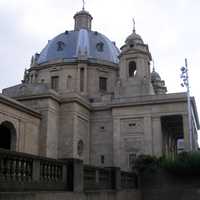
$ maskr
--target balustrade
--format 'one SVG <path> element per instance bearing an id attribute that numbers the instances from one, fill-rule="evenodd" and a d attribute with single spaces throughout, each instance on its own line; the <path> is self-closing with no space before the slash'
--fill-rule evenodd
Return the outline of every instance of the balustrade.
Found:
<path id="1" fill-rule="evenodd" d="M 7 191 L 13 190 L 11 191 L 26 190 L 62 190 L 67 188 L 66 183 L 66 177 L 63 176 L 67 175 L 62 173 L 66 170 L 66 164 L 61 161 L 53 159 L 40 157 L 38 156 L 27 154 L 16 152 L 9 151 L 1 149 L 0 152 L 0 191 Z"/>
<path id="2" fill-rule="evenodd" d="M 136 187 L 136 182 L 137 180 L 135 174 L 130 172 L 123 172 L 118 168 L 112 167 L 104 168 L 87 165 L 83 165 L 82 160 L 73 159 L 69 159 L 59 160 L 42 157 L 18 152 L 14 152 L 6 150 L 0 149 L 0 191 L 17 191 L 52 190 L 64 190 L 77 191 L 104 190 L 108 190 L 131 189 Z"/>
<path id="3" fill-rule="evenodd" d="M 137 178 L 136 174 L 129 172 L 127 172 L 121 171 L 121 188 L 124 189 L 129 189 L 136 188 L 137 186 Z"/>

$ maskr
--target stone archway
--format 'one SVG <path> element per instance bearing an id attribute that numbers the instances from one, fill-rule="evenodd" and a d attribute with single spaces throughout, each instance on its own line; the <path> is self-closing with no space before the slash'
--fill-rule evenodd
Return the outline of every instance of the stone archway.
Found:
<path id="1" fill-rule="evenodd" d="M 16 130 L 14 126 L 11 122 L 7 121 L 5 121 L 0 124 L 0 148 L 1 148 L 9 150 L 16 150 Z"/>

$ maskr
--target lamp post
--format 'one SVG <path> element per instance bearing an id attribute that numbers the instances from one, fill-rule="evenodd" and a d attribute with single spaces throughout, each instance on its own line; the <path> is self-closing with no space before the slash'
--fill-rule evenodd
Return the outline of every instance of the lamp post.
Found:
<path id="1" fill-rule="evenodd" d="M 180 77 L 182 80 L 181 86 L 184 87 L 186 87 L 187 91 L 187 104 L 188 116 L 188 120 L 189 134 L 190 150 L 191 152 L 193 149 L 193 143 L 192 132 L 191 115 L 191 109 L 190 92 L 190 87 L 189 82 L 188 67 L 187 60 L 185 57 L 185 66 L 181 67 L 181 75 Z"/>

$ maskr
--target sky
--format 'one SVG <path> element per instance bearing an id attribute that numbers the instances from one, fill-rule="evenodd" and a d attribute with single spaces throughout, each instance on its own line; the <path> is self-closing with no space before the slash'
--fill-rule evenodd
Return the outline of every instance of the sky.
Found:
<path id="1" fill-rule="evenodd" d="M 180 87 L 180 69 L 184 64 L 184 59 L 188 58 L 188 63 L 191 91 L 191 95 L 195 96 L 199 114 L 200 116 L 200 94 L 199 90 L 200 68 L 200 26 L 199 22 L 200 18 L 200 0 L 102 0 L 86 0 L 85 8 L 93 17 L 92 30 L 100 32 L 107 36 L 110 40 L 115 41 L 119 48 L 123 45 L 127 36 L 131 34 L 133 27 L 133 23 L 132 18 L 134 18 L 136 23 L 136 31 L 149 46 L 150 51 L 154 60 L 156 71 L 160 73 L 162 79 L 164 79 L 169 93 L 176 92 L 182 92 L 187 89 Z M 82 9 L 82 0 L 4 0 L 0 0 L 0 57 L 1 61 L 0 68 L 0 91 L 4 88 L 20 83 L 23 77 L 24 69 L 29 68 L 30 64 L 31 56 L 43 49 L 49 40 L 66 30 L 73 30 L 74 26 L 74 14 Z"/>

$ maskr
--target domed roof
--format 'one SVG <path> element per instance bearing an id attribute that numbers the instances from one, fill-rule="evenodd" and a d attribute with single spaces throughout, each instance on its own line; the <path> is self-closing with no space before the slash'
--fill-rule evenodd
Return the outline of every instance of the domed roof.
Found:
<path id="1" fill-rule="evenodd" d="M 136 33 L 134 30 L 131 35 L 128 36 L 125 42 L 127 43 L 131 43 L 142 44 L 144 43 L 140 35 L 136 34 Z"/>
<path id="2" fill-rule="evenodd" d="M 77 12 L 74 16 L 74 18 L 78 15 L 88 15 L 92 18 L 91 14 L 87 11 L 83 9 L 83 10 Z"/>
<path id="3" fill-rule="evenodd" d="M 51 40 L 50 40 L 46 46 L 42 51 L 37 61 L 38 64 L 46 63 L 47 62 L 56 60 L 65 59 L 72 61 L 77 59 L 78 57 L 83 56 L 89 59 L 92 59 L 106 61 L 114 63 L 118 63 L 119 61 L 118 57 L 120 52 L 113 42 L 110 41 L 107 37 L 100 33 L 92 31 L 85 29 L 79 29 L 81 30 L 70 31 L 66 31 L 57 36 Z"/>
<path id="4" fill-rule="evenodd" d="M 136 34 L 135 21 L 134 17 L 133 20 L 133 30 L 131 34 L 131 35 L 128 36 L 125 42 L 127 44 L 144 44 L 144 43 L 140 35 Z"/>
<path id="5" fill-rule="evenodd" d="M 161 81 L 161 78 L 159 74 L 154 70 L 153 70 L 151 74 L 151 81 Z"/>

